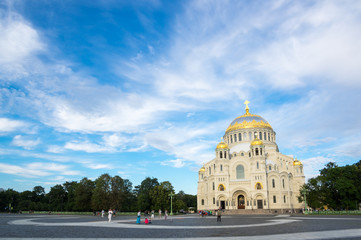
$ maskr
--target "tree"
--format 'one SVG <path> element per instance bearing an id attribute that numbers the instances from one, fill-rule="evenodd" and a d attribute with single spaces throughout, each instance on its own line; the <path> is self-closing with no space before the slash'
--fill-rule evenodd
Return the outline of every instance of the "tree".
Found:
<path id="1" fill-rule="evenodd" d="M 141 210 L 150 210 L 152 206 L 152 198 L 150 197 L 150 193 L 153 189 L 155 187 L 159 185 L 157 178 L 153 178 L 147 177 L 141 183 L 141 185 L 137 186 L 135 192 L 137 197 L 138 207 Z"/>
<path id="2" fill-rule="evenodd" d="M 66 198 L 66 192 L 62 185 L 58 184 L 56 185 L 50 189 L 50 191 L 47 195 L 49 199 L 49 210 L 54 211 L 64 211 L 65 203 L 67 199 Z"/>
<path id="3" fill-rule="evenodd" d="M 92 209 L 95 210 L 99 210 L 112 208 L 112 209 L 116 206 L 111 205 L 110 195 L 111 189 L 111 178 L 109 174 L 103 174 L 95 180 L 95 188 L 93 192 L 92 199 Z"/>
<path id="4" fill-rule="evenodd" d="M 161 183 L 159 184 L 161 185 L 156 186 L 150 191 L 149 195 L 151 199 L 152 205 L 152 209 L 170 209 L 170 199 L 169 194 L 174 193 L 174 190 L 172 185 L 169 181 L 165 181 Z"/>
<path id="5" fill-rule="evenodd" d="M 65 210 L 68 211 L 74 211 L 75 209 L 75 190 L 78 184 L 76 181 L 71 181 L 73 182 L 66 182 L 63 184 L 64 188 L 65 192 L 66 190 L 67 196 L 66 194 L 67 199 L 65 205 Z"/>
<path id="6" fill-rule="evenodd" d="M 46 198 L 45 189 L 41 186 L 36 186 L 33 188 L 32 195 L 32 204 L 30 208 L 30 209 L 39 211 L 40 210 L 47 210 L 48 208 L 48 201 L 47 203 Z"/>
<path id="7" fill-rule="evenodd" d="M 94 190 L 95 186 L 95 183 L 87 178 L 83 178 L 76 186 L 74 193 L 75 197 L 75 206 L 74 206 L 76 211 L 88 211 L 92 210 L 92 204 L 91 206 L 92 198 L 92 194 Z"/>
<path id="8" fill-rule="evenodd" d="M 336 210 L 343 209 L 358 209 L 358 204 L 361 200 L 361 160 L 358 163 L 341 167 L 332 162 L 326 164 L 325 168 L 321 169 L 318 177 L 310 179 L 304 187 L 308 191 L 307 196 L 307 200 L 310 206 L 314 208 L 317 208 L 324 205 Z M 303 201 L 303 195 L 298 200 Z"/>

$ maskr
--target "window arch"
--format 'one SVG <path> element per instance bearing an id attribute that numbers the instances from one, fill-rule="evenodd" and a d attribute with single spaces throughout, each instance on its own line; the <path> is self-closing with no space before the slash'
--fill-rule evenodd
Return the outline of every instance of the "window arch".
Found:
<path id="1" fill-rule="evenodd" d="M 272 187 L 275 188 L 275 179 L 272 179 Z"/>
<path id="2" fill-rule="evenodd" d="M 256 148 L 255 151 L 255 155 L 258 156 L 259 154 L 258 148 Z"/>
<path id="3" fill-rule="evenodd" d="M 244 173 L 244 167 L 242 165 L 238 165 L 236 168 L 236 178 L 239 179 L 243 179 L 245 178 Z"/>
<path id="4" fill-rule="evenodd" d="M 220 153 L 220 158 L 222 158 L 222 151 L 218 152 Z"/>

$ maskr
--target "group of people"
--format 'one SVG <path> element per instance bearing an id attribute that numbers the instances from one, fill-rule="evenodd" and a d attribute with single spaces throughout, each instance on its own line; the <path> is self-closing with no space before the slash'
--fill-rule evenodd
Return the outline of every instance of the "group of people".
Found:
<path id="1" fill-rule="evenodd" d="M 116 213 L 116 210 L 114 209 L 115 210 L 109 209 L 108 212 L 108 221 L 111 222 L 113 214 L 115 217 Z M 103 209 L 101 212 L 101 217 L 104 217 L 105 213 L 105 212 Z"/>
<path id="2" fill-rule="evenodd" d="M 144 219 L 145 217 L 144 223 L 147 224 L 151 224 L 151 221 L 155 219 L 155 212 L 153 209 L 149 215 L 149 211 L 145 211 L 144 214 Z M 139 224 L 141 223 L 141 210 L 139 210 L 137 214 L 137 218 L 136 223 Z M 165 210 L 164 215 L 164 219 L 167 220 L 168 216 L 168 212 L 169 211 Z M 162 211 L 160 208 L 158 212 L 159 218 L 160 219 L 162 219 Z"/>
<path id="3" fill-rule="evenodd" d="M 217 222 L 221 222 L 222 210 L 223 209 L 217 209 L 213 212 L 215 212 L 215 216 L 217 217 Z M 203 217 L 209 215 L 211 215 L 212 217 L 213 213 L 212 211 L 205 211 L 201 210 L 200 212 L 199 210 L 199 214 Z"/>

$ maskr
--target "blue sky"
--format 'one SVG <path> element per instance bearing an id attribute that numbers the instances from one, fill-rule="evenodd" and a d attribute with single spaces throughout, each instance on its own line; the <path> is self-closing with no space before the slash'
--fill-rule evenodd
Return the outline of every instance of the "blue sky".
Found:
<path id="1" fill-rule="evenodd" d="M 197 172 L 203 163 L 212 159 L 216 145 L 233 119 L 244 113 L 244 100 L 250 100 L 250 112 L 264 117 L 277 133 L 277 142 L 281 153 L 295 156 L 304 163 L 306 178 L 316 176 L 325 163 L 332 161 L 340 165 L 352 164 L 361 159 L 361 40 L 361 1 L 111 1 L 67 1 L 0 1 L 0 187 L 24 191 L 40 185 L 49 190 L 51 186 L 68 181 L 77 181 L 85 177 L 94 179 L 104 173 L 129 179 L 135 186 L 148 176 L 171 182 L 176 189 L 196 195 L 197 183 Z"/>

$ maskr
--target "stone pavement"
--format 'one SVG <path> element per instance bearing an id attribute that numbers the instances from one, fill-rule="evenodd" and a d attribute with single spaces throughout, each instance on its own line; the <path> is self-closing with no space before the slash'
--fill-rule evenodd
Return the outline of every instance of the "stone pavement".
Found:
<path id="1" fill-rule="evenodd" d="M 222 222 L 216 222 L 216 218 L 212 216 L 202 218 L 197 215 L 187 215 L 170 217 L 168 220 L 163 220 L 155 219 L 150 225 L 140 224 L 135 224 L 135 217 L 125 216 L 116 217 L 109 223 L 106 218 L 87 216 L 65 216 L 43 215 L 16 215 L 0 214 L 0 239 L 32 239 L 45 238 L 58 239 L 92 239 L 143 238 L 163 239 L 168 238 L 191 239 L 196 238 L 219 239 L 267 239 L 267 240 L 278 239 L 361 239 L 361 216 L 315 216 L 265 215 L 254 215 L 222 216 Z"/>

